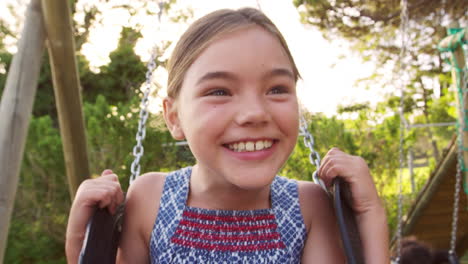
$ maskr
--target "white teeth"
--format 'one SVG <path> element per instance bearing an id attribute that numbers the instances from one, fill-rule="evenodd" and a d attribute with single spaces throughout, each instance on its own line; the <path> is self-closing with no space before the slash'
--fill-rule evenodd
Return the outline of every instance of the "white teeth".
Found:
<path id="1" fill-rule="evenodd" d="M 264 142 L 262 141 L 257 141 L 255 144 L 255 148 L 256 150 L 260 150 L 264 149 Z"/>
<path id="2" fill-rule="evenodd" d="M 241 143 L 238 143 L 238 147 L 237 150 L 242 151 L 245 149 L 245 144 L 243 142 L 239 142 Z"/>
<path id="3" fill-rule="evenodd" d="M 251 142 L 246 142 L 245 144 L 245 148 L 247 151 L 251 151 L 255 150 L 255 143 Z"/>
<path id="4" fill-rule="evenodd" d="M 261 140 L 259 141 L 253 141 L 241 142 L 230 144 L 229 143 L 228 148 L 237 152 L 247 151 L 248 152 L 257 151 L 269 148 L 274 144 L 271 140 Z"/>

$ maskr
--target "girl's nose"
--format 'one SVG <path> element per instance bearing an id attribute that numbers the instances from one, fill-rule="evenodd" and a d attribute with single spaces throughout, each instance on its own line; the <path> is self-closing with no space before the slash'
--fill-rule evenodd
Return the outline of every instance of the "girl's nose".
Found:
<path id="1" fill-rule="evenodd" d="M 244 99 L 244 103 L 240 104 L 239 103 L 238 112 L 235 119 L 237 124 L 243 126 L 261 126 L 267 124 L 270 120 L 270 115 L 267 108 L 266 103 L 259 98 L 252 98 L 248 99 Z"/>

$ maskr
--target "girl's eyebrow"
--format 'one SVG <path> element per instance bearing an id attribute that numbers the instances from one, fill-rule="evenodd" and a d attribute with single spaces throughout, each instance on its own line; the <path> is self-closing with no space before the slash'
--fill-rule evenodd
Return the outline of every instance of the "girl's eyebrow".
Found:
<path id="1" fill-rule="evenodd" d="M 284 68 L 276 68 L 272 70 L 268 72 L 267 72 L 263 78 L 265 79 L 277 76 L 283 76 L 291 78 L 293 80 L 295 80 L 295 77 L 293 73 L 290 69 Z"/>
<path id="2" fill-rule="evenodd" d="M 215 71 L 211 72 L 208 72 L 203 75 L 196 83 L 197 85 L 205 81 L 213 79 L 219 79 L 236 80 L 238 79 L 235 74 L 225 71 Z M 263 77 L 263 79 L 266 79 L 277 76 L 283 76 L 293 79 L 291 80 L 296 80 L 292 71 L 286 68 L 276 68 L 266 73 Z"/>
<path id="3" fill-rule="evenodd" d="M 229 72 L 223 71 L 216 71 L 212 72 L 209 72 L 205 74 L 200 78 L 198 80 L 196 84 L 198 85 L 199 84 L 205 81 L 213 79 L 221 79 L 236 80 L 237 78 L 234 74 Z"/>

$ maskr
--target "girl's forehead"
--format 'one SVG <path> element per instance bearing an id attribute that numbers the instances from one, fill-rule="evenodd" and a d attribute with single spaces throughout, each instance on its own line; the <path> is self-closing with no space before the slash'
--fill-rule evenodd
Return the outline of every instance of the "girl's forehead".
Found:
<path id="1" fill-rule="evenodd" d="M 268 71 L 275 68 L 286 68 L 292 71 L 293 66 L 284 48 L 279 41 L 273 34 L 258 26 L 252 26 L 231 32 L 223 34 L 210 43 L 191 65 L 187 72 L 186 79 L 197 75 L 202 75 L 207 72 L 218 71 L 230 71 L 242 73 L 259 74 L 263 71 Z"/>

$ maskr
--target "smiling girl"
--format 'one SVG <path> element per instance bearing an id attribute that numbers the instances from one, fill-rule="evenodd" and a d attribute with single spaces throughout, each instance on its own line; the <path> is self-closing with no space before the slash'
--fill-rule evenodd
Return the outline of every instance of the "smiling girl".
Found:
<path id="1" fill-rule="evenodd" d="M 300 76 L 286 43 L 280 32 L 264 14 L 255 9 L 245 8 L 238 10 L 220 10 L 207 15 L 193 23 L 180 39 L 169 61 L 168 96 L 164 101 L 164 115 L 168 129 L 176 140 L 186 139 L 197 163 L 193 166 L 169 173 L 148 173 L 138 178 L 130 187 L 127 196 L 123 231 L 118 253 L 118 263 L 345 263 L 334 214 L 326 193 L 315 183 L 290 180 L 276 175 L 293 150 L 298 137 L 299 117 L 296 83 Z M 385 214 L 365 161 L 358 157 L 348 155 L 337 149 L 332 149 L 323 160 L 319 175 L 328 185 L 334 177 L 340 176 L 350 184 L 353 199 L 352 204 L 356 214 L 367 263 L 388 263 L 388 238 Z M 86 224 L 96 206 L 109 208 L 112 213 L 123 200 L 123 194 L 115 174 L 107 169 L 100 178 L 83 182 L 78 191 L 71 210 L 67 232 L 66 252 L 69 263 L 76 263 L 83 240 Z"/>

